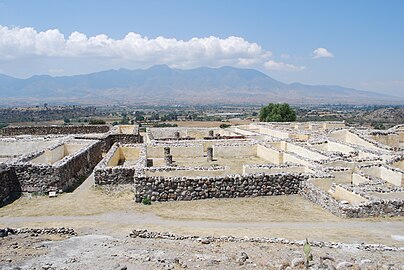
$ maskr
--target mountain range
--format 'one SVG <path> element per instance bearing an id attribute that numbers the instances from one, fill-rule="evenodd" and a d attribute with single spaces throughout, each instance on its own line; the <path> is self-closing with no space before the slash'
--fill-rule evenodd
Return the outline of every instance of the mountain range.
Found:
<path id="1" fill-rule="evenodd" d="M 127 70 L 129 69 L 109 70 L 89 74 L 53 77 L 48 75 L 38 75 L 25 79 L 19 79 L 0 74 L 0 102 L 4 104 L 11 103 L 28 103 L 43 102 L 93 104 L 109 104 L 127 102 L 143 104 L 247 104 L 264 104 L 270 102 L 286 102 L 298 104 L 330 103 L 361 104 L 404 104 L 404 99 L 378 93 L 360 90 L 333 85 L 307 85 L 299 83 L 293 83 L 289 84 L 278 81 L 257 70 L 228 67 L 213 68 L 203 67 L 185 70 L 172 68 L 165 65 L 157 65 L 147 69 Z"/>

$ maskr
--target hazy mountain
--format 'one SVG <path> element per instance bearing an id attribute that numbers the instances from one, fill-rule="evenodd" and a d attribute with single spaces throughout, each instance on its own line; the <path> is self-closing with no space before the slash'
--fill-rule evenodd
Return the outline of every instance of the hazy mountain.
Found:
<path id="1" fill-rule="evenodd" d="M 173 69 L 163 64 L 146 69 L 130 70 L 125 69 L 111 70 L 82 75 L 55 77 L 46 75 L 36 76 L 26 79 L 18 79 L 0 74 L 0 98 L 3 102 L 7 101 L 43 101 L 93 103 L 100 103 L 126 101 L 136 103 L 257 103 L 279 102 L 302 103 L 404 103 L 403 99 L 371 92 L 337 86 L 323 85 L 306 85 L 298 83 L 286 84 L 276 80 L 259 71 L 248 69 L 242 69 L 230 67 L 212 68 L 203 67 L 187 70 Z"/>

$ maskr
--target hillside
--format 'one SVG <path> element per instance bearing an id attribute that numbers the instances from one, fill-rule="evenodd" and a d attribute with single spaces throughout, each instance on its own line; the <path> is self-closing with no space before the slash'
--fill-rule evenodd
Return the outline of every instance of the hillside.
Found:
<path id="1" fill-rule="evenodd" d="M 241 69 L 232 67 L 210 68 L 204 67 L 187 70 L 175 69 L 162 64 L 148 69 L 129 70 L 125 69 L 111 70 L 82 75 L 55 77 L 44 75 L 31 77 L 27 79 L 18 79 L 3 75 L 0 76 L 0 102 L 41 102 L 104 103 L 116 103 L 124 101 L 136 103 L 166 104 L 181 103 L 234 103 L 251 103 L 260 104 L 270 102 L 311 103 L 381 103 L 402 104 L 404 100 L 394 97 L 371 92 L 329 85 L 306 85 L 298 83 L 288 84 L 276 80 L 259 71 L 250 69 Z"/>
<path id="2" fill-rule="evenodd" d="M 358 119 L 362 119 L 367 122 L 392 123 L 390 124 L 401 124 L 403 123 L 404 115 L 404 108 L 381 108 L 383 109 L 378 109 L 374 111 L 368 112 L 366 112 L 357 116 Z"/>

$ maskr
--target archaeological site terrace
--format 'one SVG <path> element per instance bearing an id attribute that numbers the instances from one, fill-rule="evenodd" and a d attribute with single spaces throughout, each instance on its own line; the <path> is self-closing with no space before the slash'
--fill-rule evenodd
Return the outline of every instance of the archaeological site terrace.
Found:
<path id="1" fill-rule="evenodd" d="M 20 195 L 32 193 L 45 196 L 50 192 L 66 192 L 75 188 L 89 175 L 93 172 L 95 185 L 102 187 L 131 186 L 135 203 L 146 199 L 155 201 L 194 200 L 298 194 L 339 217 L 354 218 L 381 216 L 404 216 L 404 125 L 399 125 L 384 131 L 350 127 L 343 122 L 312 122 L 268 123 L 258 122 L 225 128 L 200 128 L 190 127 L 148 128 L 141 134 L 137 125 L 125 125 L 6 127 L 1 130 L 0 143 L 0 203 L 4 205 Z"/>

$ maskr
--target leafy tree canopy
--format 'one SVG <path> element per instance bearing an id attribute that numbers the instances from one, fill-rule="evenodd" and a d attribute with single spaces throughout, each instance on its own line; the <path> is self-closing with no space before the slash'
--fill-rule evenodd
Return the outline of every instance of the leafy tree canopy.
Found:
<path id="1" fill-rule="evenodd" d="M 292 122 L 296 120 L 296 114 L 294 110 L 287 103 L 279 104 L 269 103 L 267 106 L 263 106 L 260 111 L 259 116 L 260 121 L 263 122 Z"/>

